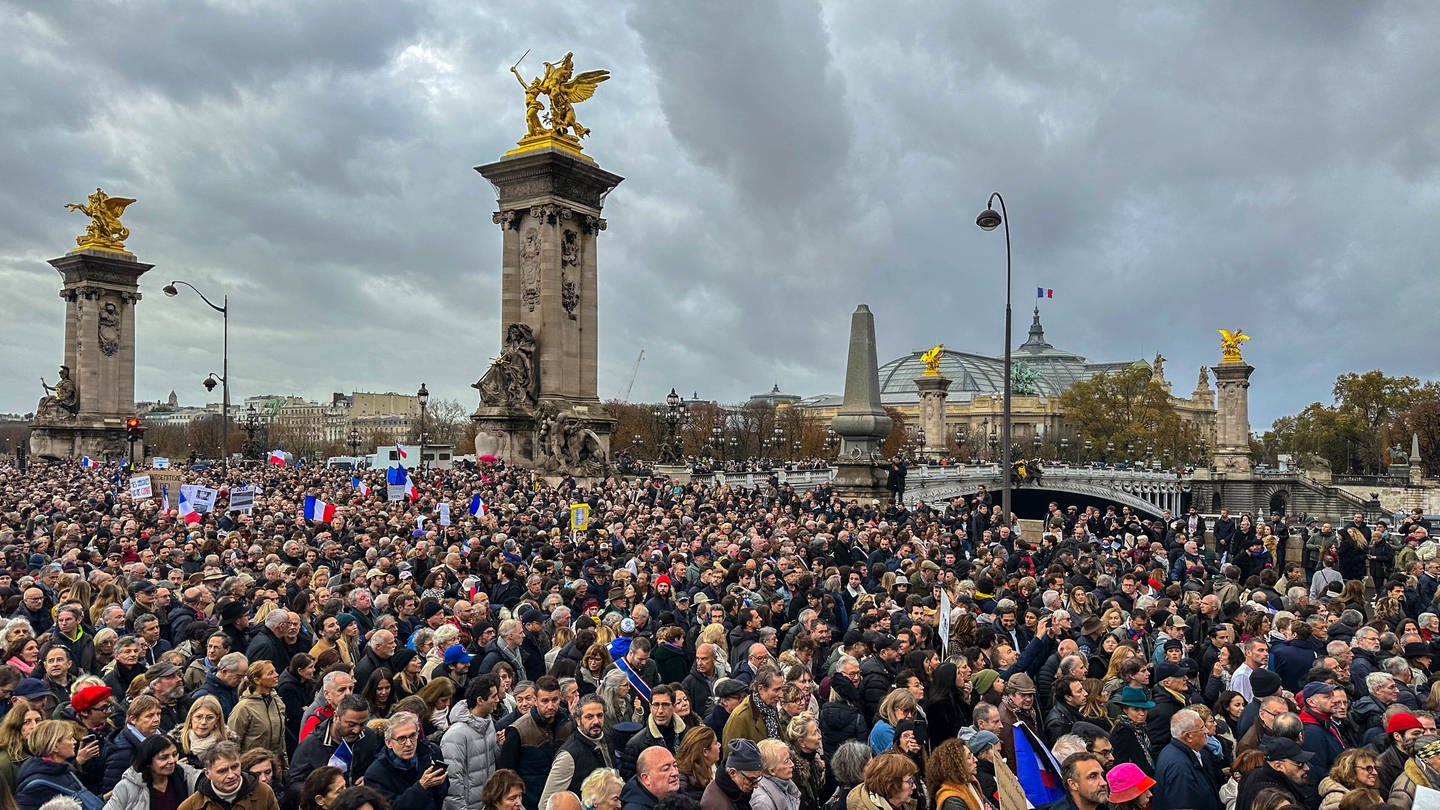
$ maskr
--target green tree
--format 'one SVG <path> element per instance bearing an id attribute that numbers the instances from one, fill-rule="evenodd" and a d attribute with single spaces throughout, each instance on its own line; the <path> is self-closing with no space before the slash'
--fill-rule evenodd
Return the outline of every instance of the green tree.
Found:
<path id="1" fill-rule="evenodd" d="M 1168 449 L 1177 458 L 1191 458 L 1197 451 L 1200 439 L 1198 428 L 1182 418 L 1164 387 L 1153 380 L 1150 368 L 1141 363 L 1115 373 L 1108 373 L 1075 383 L 1061 395 L 1060 401 L 1067 423 L 1092 442 L 1092 455 L 1107 460 L 1119 460 L 1128 457 L 1127 446 L 1135 447 L 1135 456 L 1141 455 L 1141 448 L 1152 447 L 1157 455 Z"/>
<path id="2" fill-rule="evenodd" d="M 1324 457 L 1334 471 L 1378 473 L 1389 459 L 1385 448 L 1394 441 L 1408 449 L 1411 431 L 1422 435 L 1422 457 L 1427 445 L 1440 447 L 1440 388 L 1433 383 L 1422 386 L 1418 379 L 1409 376 L 1391 377 L 1378 370 L 1338 375 L 1332 389 L 1334 400 L 1330 406 L 1314 401 L 1297 415 L 1278 418 L 1260 442 L 1268 459 L 1282 453 L 1296 454 L 1302 462 L 1309 457 Z"/>

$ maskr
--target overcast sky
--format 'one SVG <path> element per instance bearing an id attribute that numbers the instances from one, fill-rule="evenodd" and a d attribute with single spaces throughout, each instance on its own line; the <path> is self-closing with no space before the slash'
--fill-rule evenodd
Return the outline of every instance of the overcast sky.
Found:
<path id="1" fill-rule="evenodd" d="M 1003 344 L 1004 236 L 973 225 L 991 190 L 1004 193 L 1012 218 L 1016 344 L 1023 341 L 1037 285 L 1056 291 L 1041 307 L 1050 342 L 1102 362 L 1166 355 L 1177 393 L 1192 389 L 1198 366 L 1219 360 L 1217 326 L 1247 331 L 1253 428 L 1328 396 L 1336 374 L 1369 368 L 1440 378 L 1440 310 L 1435 268 L 1440 246 L 1440 8 L 1436 3 L 1342 3 L 669 2 L 599 3 L 359 0 L 0 3 L 0 410 L 30 411 L 62 358 L 63 308 L 50 259 L 68 251 L 86 220 L 61 208 L 97 187 L 140 200 L 126 215 L 132 251 L 157 267 L 142 280 L 136 397 L 202 403 L 201 377 L 219 368 L 220 322 L 191 295 L 169 300 L 159 290 L 172 277 L 232 300 L 232 395 L 429 389 L 473 407 L 473 383 L 499 348 L 499 241 L 493 190 L 471 167 L 497 159 L 523 131 L 523 98 L 507 68 L 528 49 L 526 76 L 573 49 L 577 71 L 604 67 L 614 74 L 576 114 L 593 132 L 585 151 L 626 180 L 607 200 L 600 244 L 600 396 L 617 396 L 644 348 L 632 399 L 656 401 L 672 387 L 732 403 L 774 385 L 802 395 L 842 391 L 849 314 L 863 301 L 875 312 L 881 361 L 943 341 L 951 348 L 999 355 Z"/>

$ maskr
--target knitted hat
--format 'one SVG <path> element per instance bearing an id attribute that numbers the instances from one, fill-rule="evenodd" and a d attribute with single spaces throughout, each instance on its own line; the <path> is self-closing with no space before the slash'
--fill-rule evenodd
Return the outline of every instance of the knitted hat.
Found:
<path id="1" fill-rule="evenodd" d="M 977 695 L 983 695 L 989 692 L 995 683 L 999 678 L 999 674 L 996 670 L 990 669 L 985 669 L 974 673 L 970 677 L 971 685 Z"/>
<path id="2" fill-rule="evenodd" d="M 1414 715 L 1407 712 L 1399 712 L 1392 716 L 1386 724 L 1385 731 L 1388 734 L 1407 731 L 1413 729 L 1423 729 L 1423 724 Z"/>
<path id="3" fill-rule="evenodd" d="M 1279 693 L 1282 686 L 1282 682 L 1279 676 L 1269 670 L 1262 669 L 1252 672 L 1250 682 L 1252 693 L 1257 697 L 1268 697 Z"/>

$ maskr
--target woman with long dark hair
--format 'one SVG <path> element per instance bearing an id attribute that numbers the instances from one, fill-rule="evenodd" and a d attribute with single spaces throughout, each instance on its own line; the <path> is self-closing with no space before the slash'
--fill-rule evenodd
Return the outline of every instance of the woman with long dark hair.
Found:
<path id="1" fill-rule="evenodd" d="M 181 761 L 178 749 L 173 740 L 162 735 L 155 735 L 145 739 L 135 748 L 130 768 L 124 772 L 105 806 L 107 810 L 149 810 L 153 807 L 175 807 L 186 799 L 194 790 L 200 771 Z"/>
<path id="2" fill-rule="evenodd" d="M 388 668 L 381 667 L 373 671 L 363 688 L 362 694 L 370 704 L 371 717 L 381 718 L 388 717 L 398 700 L 394 687 L 394 676 Z"/>
<path id="3" fill-rule="evenodd" d="M 960 675 L 956 664 L 948 662 L 942 664 L 935 670 L 925 704 L 925 708 L 931 739 L 946 740 L 956 737 L 960 729 L 972 723 L 971 706 L 964 701 L 959 685 Z M 967 677 L 966 686 L 970 685 Z"/>

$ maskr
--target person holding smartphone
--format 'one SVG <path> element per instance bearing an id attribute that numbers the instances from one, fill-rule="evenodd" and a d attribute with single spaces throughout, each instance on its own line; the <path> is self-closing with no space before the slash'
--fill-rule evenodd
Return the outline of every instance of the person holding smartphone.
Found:
<path id="1" fill-rule="evenodd" d="M 422 738 L 422 725 L 417 715 L 402 711 L 391 715 L 385 733 L 385 748 L 365 772 L 365 785 L 377 790 L 398 810 L 441 810 L 449 788 L 447 767 L 443 758 L 433 744 Z"/>

